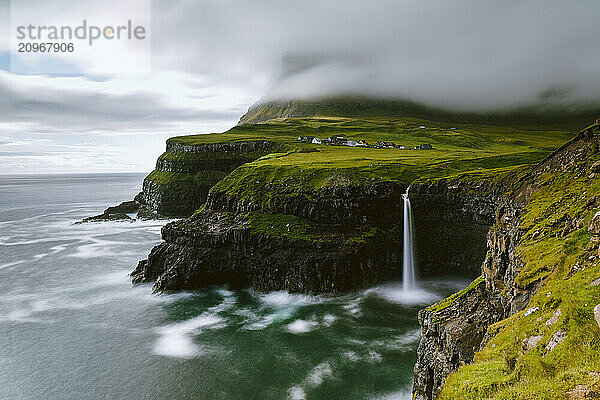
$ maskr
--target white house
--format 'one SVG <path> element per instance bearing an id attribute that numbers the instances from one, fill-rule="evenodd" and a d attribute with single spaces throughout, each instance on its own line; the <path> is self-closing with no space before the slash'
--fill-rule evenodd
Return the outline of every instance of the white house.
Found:
<path id="1" fill-rule="evenodd" d="M 426 129 L 426 126 L 422 125 L 421 126 L 420 124 L 419 129 Z"/>
<path id="2" fill-rule="evenodd" d="M 322 144 L 322 140 L 320 138 L 316 138 L 316 136 L 312 141 L 313 144 Z"/>
<path id="3" fill-rule="evenodd" d="M 358 146 L 358 142 L 355 140 L 347 140 L 345 144 L 347 146 L 354 147 Z"/>

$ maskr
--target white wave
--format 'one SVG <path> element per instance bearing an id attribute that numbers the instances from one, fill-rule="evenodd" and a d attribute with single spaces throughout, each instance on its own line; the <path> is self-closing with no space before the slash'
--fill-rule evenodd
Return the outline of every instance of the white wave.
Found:
<path id="1" fill-rule="evenodd" d="M 356 352 L 352 350 L 346 350 L 342 352 L 342 358 L 354 363 L 356 362 L 365 361 L 371 363 L 376 363 L 382 361 L 382 355 L 375 351 L 371 350 L 367 352 L 361 352 L 362 354 Z"/>
<path id="2" fill-rule="evenodd" d="M 345 358 L 352 362 L 356 362 L 360 361 L 361 358 L 356 352 L 352 351 L 348 350 L 350 351 L 345 351 L 343 354 Z"/>
<path id="3" fill-rule="evenodd" d="M 304 390 L 301 386 L 294 386 L 288 390 L 288 399 L 291 400 L 302 400 L 306 399 L 306 394 Z"/>
<path id="4" fill-rule="evenodd" d="M 70 213 L 84 211 L 86 208 L 79 208 L 71 209 L 64 211 L 50 213 L 40 214 L 33 216 L 19 219 L 11 220 L 4 221 L 0 222 L 0 225 L 6 225 L 19 223 L 19 225 L 26 221 L 32 221 L 40 219 L 48 219 L 48 217 L 70 214 Z M 24 211 L 28 207 L 23 207 L 21 208 L 13 208 L 5 209 L 2 211 L 16 210 L 23 209 Z"/>
<path id="5" fill-rule="evenodd" d="M 308 320 L 298 319 L 294 321 L 286 326 L 286 330 L 291 333 L 297 334 L 301 334 L 309 332 L 317 328 L 322 327 L 328 327 L 332 325 L 337 319 L 334 315 L 326 314 L 318 319 L 314 317 Z"/>
<path id="6" fill-rule="evenodd" d="M 100 275 L 94 278 L 88 283 L 87 282 L 84 286 L 85 289 L 90 289 L 109 286 L 116 286 L 120 285 L 125 284 L 129 285 L 130 280 L 129 277 L 130 269 L 112 272 L 107 274 Z"/>
<path id="7" fill-rule="evenodd" d="M 223 318 L 217 315 L 212 315 L 205 314 L 183 322 L 169 325 L 159 328 L 158 331 L 161 336 L 154 345 L 153 352 L 158 355 L 179 358 L 192 358 L 201 354 L 201 347 L 197 345 L 193 342 L 193 335 L 200 333 L 202 329 L 215 329 L 223 326 Z"/>
<path id="8" fill-rule="evenodd" d="M 237 303 L 232 291 L 220 290 L 219 293 L 223 296 L 223 300 L 218 304 L 210 308 L 201 315 L 185 321 L 164 326 L 157 329 L 160 336 L 153 349 L 153 352 L 158 355 L 179 358 L 194 358 L 204 353 L 206 349 L 194 343 L 193 337 L 200 334 L 203 330 L 210 329 L 220 329 L 226 326 L 224 318 L 218 314 L 231 308 Z"/>
<path id="9" fill-rule="evenodd" d="M 13 242 L 8 243 L 6 242 L 0 243 L 4 246 L 9 246 L 24 245 L 44 243 L 48 243 L 68 240 L 72 240 L 73 238 L 69 236 L 58 236 L 60 237 L 43 238 Z"/>
<path id="10" fill-rule="evenodd" d="M 78 246 L 75 253 L 68 255 L 71 257 L 87 259 L 92 258 L 97 258 L 109 256 L 121 256 L 136 255 L 137 253 L 129 250 L 121 251 L 120 252 L 116 251 L 116 247 L 121 246 L 125 246 L 129 244 L 128 242 L 101 239 L 94 237 L 89 237 L 84 240 L 89 243 Z"/>
<path id="11" fill-rule="evenodd" d="M 315 367 L 307 376 L 305 381 L 312 388 L 320 386 L 326 379 L 333 376 L 333 371 L 330 364 L 327 362 L 323 362 Z"/>
<path id="12" fill-rule="evenodd" d="M 250 320 L 255 320 L 252 322 L 250 322 L 241 327 L 242 329 L 251 330 L 261 330 L 266 328 L 276 321 L 284 318 L 285 317 L 275 313 L 262 317 L 258 317 L 255 313 L 254 315 L 246 314 Z"/>
<path id="13" fill-rule="evenodd" d="M 325 314 L 322 318 L 323 324 L 325 326 L 331 326 L 337 319 L 338 318 L 333 315 L 329 314 Z"/>
<path id="14" fill-rule="evenodd" d="M 288 391 L 288 400 L 301 400 L 306 398 L 306 392 L 307 390 L 316 388 L 322 384 L 327 379 L 333 377 L 333 370 L 329 362 L 326 361 L 319 364 L 312 369 L 301 383 L 292 387 Z"/>
<path id="15" fill-rule="evenodd" d="M 367 343 L 366 341 L 357 339 L 355 338 L 351 338 L 347 339 L 348 344 L 349 343 L 363 346 L 364 345 Z"/>
<path id="16" fill-rule="evenodd" d="M 375 351 L 371 351 L 368 353 L 367 360 L 368 361 L 374 363 L 374 362 L 378 362 L 382 361 L 382 355 L 379 353 Z"/>
<path id="17" fill-rule="evenodd" d="M 361 315 L 360 304 L 360 298 L 353 300 L 347 304 L 343 306 L 343 309 L 350 315 L 354 317 L 358 317 Z"/>
<path id="18" fill-rule="evenodd" d="M 257 294 L 258 299 L 265 304 L 275 307 L 300 306 L 300 305 L 317 304 L 324 302 L 324 297 L 290 293 L 286 291 L 277 291 L 258 295 Z"/>
<path id="19" fill-rule="evenodd" d="M 272 324 L 280 321 L 284 321 L 292 317 L 299 308 L 303 306 L 322 303 L 326 300 L 319 296 L 314 296 L 298 294 L 291 294 L 285 291 L 277 291 L 264 294 L 251 291 L 249 292 L 258 299 L 262 304 L 261 311 L 268 314 L 260 317 L 257 314 L 250 311 L 245 311 L 250 320 L 241 328 L 248 330 L 261 330 L 266 328 Z"/>
<path id="20" fill-rule="evenodd" d="M 294 321 L 286 326 L 286 330 L 291 333 L 300 334 L 309 332 L 318 326 L 320 324 L 316 321 L 312 320 L 305 320 L 299 319 Z"/>

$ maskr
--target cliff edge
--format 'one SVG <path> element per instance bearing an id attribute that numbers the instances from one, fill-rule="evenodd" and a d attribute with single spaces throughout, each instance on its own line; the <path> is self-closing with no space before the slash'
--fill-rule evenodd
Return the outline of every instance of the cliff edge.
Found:
<path id="1" fill-rule="evenodd" d="M 600 152 L 600 127 L 596 125 L 586 129 L 531 170 L 516 176 L 503 201 L 496 211 L 495 222 L 488 234 L 488 251 L 481 268 L 482 275 L 466 289 L 420 312 L 419 321 L 422 327 L 422 338 L 418 351 L 413 392 L 415 399 L 507 399 L 511 398 L 584 399 L 598 398 L 600 391 L 600 361 L 598 357 L 600 330 L 594 315 L 596 305 L 600 302 L 600 265 L 598 249 L 600 238 L 597 222 L 600 218 Z"/>

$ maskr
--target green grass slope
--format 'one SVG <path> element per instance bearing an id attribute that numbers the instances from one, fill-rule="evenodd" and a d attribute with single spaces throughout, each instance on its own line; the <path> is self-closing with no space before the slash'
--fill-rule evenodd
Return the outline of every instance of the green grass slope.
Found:
<path id="1" fill-rule="evenodd" d="M 449 376 L 440 395 L 439 399 L 536 399 L 600 399 L 600 329 L 594 317 L 594 307 L 600 303 L 600 285 L 594 283 L 600 276 L 600 255 L 597 250 L 600 237 L 590 235 L 587 225 L 600 208 L 600 179 L 589 172 L 589 166 L 600 159 L 597 151 L 593 157 L 581 161 L 585 173 L 571 171 L 547 173 L 538 181 L 539 190 L 533 195 L 519 226 L 526 232 L 516 254 L 523 262 L 515 282 L 517 288 L 522 290 L 538 280 L 544 283 L 524 310 L 488 328 L 491 339 L 480 352 L 476 353 L 474 363 L 460 368 L 457 372 Z M 523 344 L 523 340 L 536 338 L 537 342 L 529 351 Z M 564 339 L 553 349 L 547 347 L 554 337 Z M 567 221 L 573 221 L 569 229 L 564 229 Z"/>
<path id="2" fill-rule="evenodd" d="M 285 151 L 270 154 L 252 162 L 239 167 L 214 187 L 236 197 L 252 197 L 258 201 L 264 200 L 267 191 L 271 193 L 278 188 L 283 188 L 287 191 L 310 191 L 324 187 L 362 185 L 378 181 L 393 181 L 407 184 L 418 180 L 444 178 L 467 174 L 475 179 L 499 177 L 519 166 L 538 162 L 573 136 L 567 130 L 539 127 L 520 127 L 468 124 L 449 124 L 411 118 L 393 119 L 374 118 L 364 119 L 320 117 L 310 118 L 276 119 L 265 123 L 240 125 L 224 133 L 217 134 L 185 136 L 169 139 L 188 145 L 212 143 L 261 140 L 281 143 Z M 342 135 L 349 139 L 364 140 L 371 144 L 381 141 L 390 141 L 404 145 L 408 149 L 381 149 L 299 143 L 297 137 L 305 135 L 323 138 L 335 135 Z M 426 142 L 433 146 L 433 150 L 413 150 L 412 147 Z"/>

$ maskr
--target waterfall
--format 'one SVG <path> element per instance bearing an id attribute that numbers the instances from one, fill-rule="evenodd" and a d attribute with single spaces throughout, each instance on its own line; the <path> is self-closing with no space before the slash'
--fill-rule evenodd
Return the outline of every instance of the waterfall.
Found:
<path id="1" fill-rule="evenodd" d="M 410 185 L 402 196 L 404 205 L 403 230 L 403 290 L 408 291 L 415 288 L 414 256 L 413 239 L 413 218 L 410 200 L 409 199 L 409 193 Z"/>

